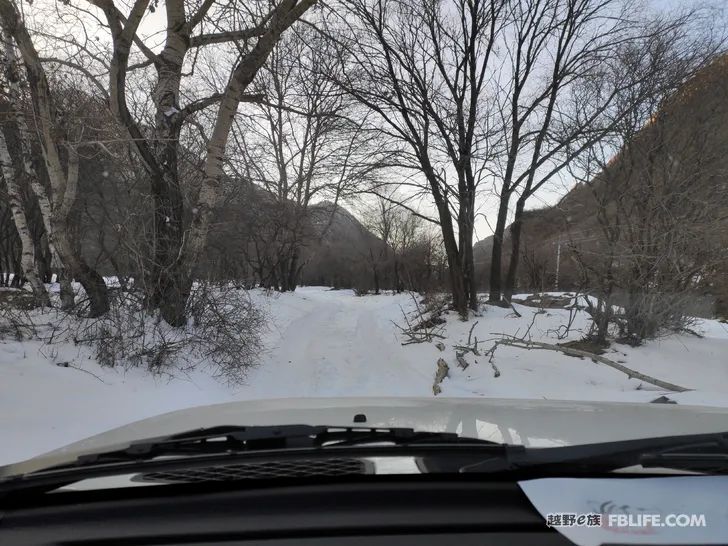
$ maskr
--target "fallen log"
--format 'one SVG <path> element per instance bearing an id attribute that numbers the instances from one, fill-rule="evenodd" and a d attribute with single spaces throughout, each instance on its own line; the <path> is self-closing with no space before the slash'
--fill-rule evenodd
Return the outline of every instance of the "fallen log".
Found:
<path id="1" fill-rule="evenodd" d="M 526 349 L 537 349 L 557 351 L 572 356 L 587 358 L 595 362 L 604 364 L 624 373 L 630 378 L 634 378 L 653 385 L 663 389 L 675 392 L 684 392 L 692 390 L 687 388 L 661 380 L 634 370 L 600 355 L 581 350 L 563 346 L 534 341 L 528 341 L 515 338 L 511 339 L 507 339 L 498 340 L 498 344 L 506 345 Z"/>

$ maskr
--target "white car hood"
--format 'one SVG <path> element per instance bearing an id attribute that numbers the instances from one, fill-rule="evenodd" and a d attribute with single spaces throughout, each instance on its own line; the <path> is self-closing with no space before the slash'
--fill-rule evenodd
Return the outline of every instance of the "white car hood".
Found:
<path id="1" fill-rule="evenodd" d="M 71 444 L 35 458 L 0 468 L 0 477 L 30 472 L 49 466 L 70 462 L 82 454 L 121 448 L 136 440 L 176 433 L 192 429 L 224 425 L 272 425 L 295 424 L 382 427 L 409 427 L 420 430 L 457 432 L 463 435 L 500 442 L 542 447 L 569 445 L 672 435 L 723 432 L 728 431 L 728 408 L 664 404 L 548 401 L 544 400 L 430 398 L 302 398 L 244 401 L 191 408 L 172 412 L 128 424 Z M 353 417 L 364 413 L 367 422 L 355 425 Z"/>

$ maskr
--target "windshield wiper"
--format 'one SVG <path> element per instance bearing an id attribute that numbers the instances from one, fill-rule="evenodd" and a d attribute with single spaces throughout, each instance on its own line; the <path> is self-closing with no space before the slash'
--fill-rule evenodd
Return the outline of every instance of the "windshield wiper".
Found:
<path id="1" fill-rule="evenodd" d="M 639 465 L 648 468 L 660 467 L 717 474 L 728 472 L 728 433 L 685 435 L 558 447 L 533 448 L 459 436 L 454 433 L 417 431 L 410 428 L 381 428 L 284 425 L 247 427 L 229 426 L 202 429 L 134 442 L 122 449 L 81 456 L 71 463 L 42 469 L 31 473 L 0 478 L 0 497 L 15 492 L 47 491 L 81 479 L 166 469 L 219 464 L 223 461 L 264 461 L 306 458 L 323 459 L 345 455 L 353 457 L 394 456 L 413 457 L 421 473 L 482 474 L 494 479 L 522 479 L 535 477 L 607 475 L 617 469 Z"/>
<path id="2" fill-rule="evenodd" d="M 185 456 L 231 454 L 260 451 L 302 449 L 325 449 L 384 444 L 397 446 L 456 445 L 503 446 L 498 443 L 486 440 L 462 437 L 455 433 L 418 431 L 408 428 L 336 427 L 301 425 L 283 425 L 279 426 L 223 426 L 199 429 L 161 437 L 151 438 L 133 442 L 123 449 L 80 456 L 72 463 L 43 470 L 74 467 L 82 467 L 128 461 L 142 461 L 165 456 Z"/>
<path id="3" fill-rule="evenodd" d="M 436 453 L 442 455 L 460 453 L 464 447 L 470 454 L 468 461 L 473 462 L 475 458 L 514 447 L 487 440 L 464 437 L 454 433 L 418 431 L 409 428 L 336 427 L 300 425 L 276 426 L 223 426 L 199 429 L 172 435 L 135 441 L 122 449 L 83 455 L 68 463 L 44 468 L 28 473 L 0 478 L 0 498 L 7 494 L 30 492 L 42 493 L 83 479 L 174 468 L 182 468 L 236 461 L 268 461 L 289 458 L 323 459 L 345 455 L 353 457 L 386 456 L 397 454 L 404 456 L 424 455 Z"/>
<path id="4" fill-rule="evenodd" d="M 518 473 L 555 474 L 607 473 L 617 469 L 639 465 L 646 468 L 660 467 L 699 472 L 728 472 L 728 432 L 722 433 L 671 436 L 559 447 L 533 448 L 459 436 L 455 433 L 418 431 L 409 428 L 336 427 L 301 425 L 277 426 L 228 426 L 200 429 L 173 435 L 134 442 L 124 449 L 81 456 L 74 463 L 50 469 L 96 466 L 110 463 L 146 461 L 160 457 L 237 454 L 263 451 L 314 450 L 393 446 L 406 452 L 408 448 L 437 446 L 449 448 L 446 453 L 427 452 L 418 463 L 425 472 L 446 472 L 500 474 Z M 478 460 L 485 453 L 488 458 Z"/>
<path id="5" fill-rule="evenodd" d="M 506 450 L 503 454 L 461 466 L 458 472 L 507 475 L 511 474 L 546 475 L 571 475 L 607 473 L 618 469 L 640 465 L 645 468 L 665 468 L 695 472 L 728 473 L 728 432 L 718 433 L 672 436 L 547 448 L 527 448 L 523 450 Z"/>

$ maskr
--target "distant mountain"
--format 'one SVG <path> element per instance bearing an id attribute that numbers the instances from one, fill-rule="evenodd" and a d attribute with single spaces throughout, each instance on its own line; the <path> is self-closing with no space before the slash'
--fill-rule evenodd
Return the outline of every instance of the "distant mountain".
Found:
<path id="1" fill-rule="evenodd" d="M 310 218 L 317 236 L 306 244 L 307 263 L 302 272 L 302 283 L 307 284 L 315 284 L 348 287 L 362 284 L 362 280 L 370 275 L 372 257 L 378 257 L 385 243 L 373 234 L 352 214 L 340 205 L 325 201 L 311 206 L 309 210 Z"/>
<path id="2" fill-rule="evenodd" d="M 522 255 L 531 260 L 521 260 L 519 282 L 522 287 L 533 283 L 528 274 L 540 267 L 547 285 L 552 285 L 556 272 L 556 250 L 560 243 L 559 277 L 561 286 L 576 285 L 579 281 L 579 268 L 565 245 L 569 241 L 580 246 L 587 255 L 599 256 L 602 237 L 596 216 L 597 207 L 594 195 L 608 178 L 630 184 L 630 189 L 641 188 L 647 196 L 654 191 L 672 191 L 668 185 L 674 180 L 681 184 L 692 181 L 686 196 L 682 187 L 675 199 L 703 200 L 713 206 L 725 207 L 723 226 L 712 224 L 711 233 L 704 233 L 704 237 L 720 238 L 728 249 L 728 165 L 728 56 L 723 56 L 700 71 L 661 106 L 659 125 L 650 123 L 641 130 L 632 142 L 632 154 L 649 159 L 657 168 L 641 164 L 636 168 L 623 165 L 628 161 L 619 154 L 607 166 L 609 177 L 600 175 L 591 182 L 591 187 L 581 184 L 576 185 L 555 206 L 528 211 L 524 218 L 522 236 Z M 705 279 L 706 285 L 716 297 L 719 304 L 728 315 L 728 263 L 722 263 L 712 279 Z M 474 244 L 476 266 L 487 269 L 490 265 L 491 237 Z M 507 265 L 510 243 L 508 228 L 504 248 L 504 270 Z M 698 167 L 702 176 L 694 176 Z"/>
<path id="3" fill-rule="evenodd" d="M 313 225 L 321 245 L 330 246 L 344 243 L 351 248 L 363 252 L 368 252 L 369 247 L 383 244 L 381 240 L 369 231 L 355 216 L 342 206 L 329 201 L 325 201 L 309 206 L 309 212 L 310 220 Z"/>
<path id="4" fill-rule="evenodd" d="M 255 267 L 249 267 L 251 260 L 274 260 L 279 247 L 287 244 L 291 237 L 300 237 L 302 276 L 303 283 L 353 286 L 369 267 L 370 248 L 375 256 L 384 243 L 371 233 L 344 207 L 328 201 L 310 205 L 307 214 L 301 215 L 290 201 L 281 203 L 273 194 L 258 186 L 230 181 L 228 194 L 216 211 L 209 232 L 207 249 L 198 274 L 207 277 L 235 278 L 243 280 L 256 278 Z M 144 183 L 130 188 L 114 176 L 113 166 L 97 161 L 82 164 L 82 182 L 85 187 L 79 194 L 79 219 L 83 242 L 81 246 L 86 259 L 104 275 L 138 274 L 137 258 L 148 253 L 146 234 L 151 228 L 151 204 Z"/>
<path id="5" fill-rule="evenodd" d="M 473 246 L 474 256 L 474 262 L 477 264 L 482 264 L 490 261 L 493 245 L 493 236 L 491 235 L 481 240 L 476 242 Z"/>

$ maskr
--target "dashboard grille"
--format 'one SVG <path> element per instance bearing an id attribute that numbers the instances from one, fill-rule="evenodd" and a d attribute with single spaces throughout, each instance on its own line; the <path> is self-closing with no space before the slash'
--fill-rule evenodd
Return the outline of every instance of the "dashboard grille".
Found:
<path id="1" fill-rule="evenodd" d="M 332 459 L 289 460 L 233 464 L 155 472 L 140 474 L 134 477 L 134 481 L 162 483 L 185 483 L 219 481 L 233 481 L 237 480 L 324 476 L 363 475 L 372 473 L 373 466 L 365 461 L 348 458 L 330 458 Z"/>

